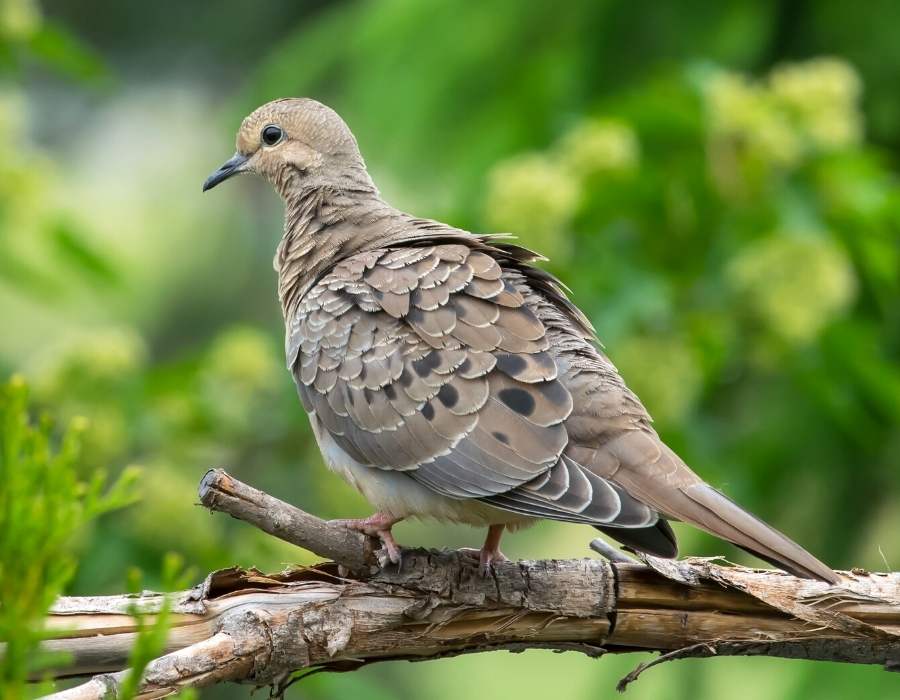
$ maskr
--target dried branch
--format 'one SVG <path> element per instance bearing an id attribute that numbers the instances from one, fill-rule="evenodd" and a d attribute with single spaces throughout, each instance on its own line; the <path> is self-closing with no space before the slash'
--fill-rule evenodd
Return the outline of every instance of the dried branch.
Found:
<path id="1" fill-rule="evenodd" d="M 378 564 L 372 552 L 371 542 L 365 536 L 342 527 L 336 527 L 289 504 L 235 479 L 220 469 L 211 469 L 204 475 L 199 487 L 199 501 L 208 509 L 227 513 L 283 540 L 338 563 L 357 573 L 368 573 Z"/>
<path id="2" fill-rule="evenodd" d="M 640 667 L 620 682 L 621 689 L 652 664 L 679 658 L 736 655 L 760 655 L 881 665 L 888 670 L 900 670 L 900 573 L 878 574 L 857 571 L 847 574 L 843 586 L 798 579 L 783 573 L 718 565 L 702 558 L 673 562 L 644 557 L 644 563 L 597 560 L 507 562 L 497 565 L 491 577 L 481 578 L 475 563 L 462 553 L 406 550 L 401 568 L 377 568 L 367 538 L 351 534 L 233 479 L 219 469 L 206 474 L 200 488 L 201 502 L 337 562 L 267 576 L 255 570 L 231 569 L 213 573 L 200 586 L 176 595 L 166 655 L 148 665 L 141 682 L 141 698 L 158 698 L 186 687 L 200 687 L 229 680 L 283 688 L 298 670 L 348 670 L 387 659 L 423 660 L 498 649 L 516 652 L 531 648 L 579 651 L 595 658 L 607 652 L 658 651 L 664 656 Z M 147 614 L 160 609 L 164 597 L 148 593 L 140 598 L 121 596 L 59 599 L 47 624 L 58 636 L 45 644 L 49 649 L 68 652 L 75 665 L 57 670 L 59 676 L 99 674 L 86 683 L 50 697 L 69 700 L 99 700 L 119 688 L 137 627 L 126 611 L 135 602 Z"/>

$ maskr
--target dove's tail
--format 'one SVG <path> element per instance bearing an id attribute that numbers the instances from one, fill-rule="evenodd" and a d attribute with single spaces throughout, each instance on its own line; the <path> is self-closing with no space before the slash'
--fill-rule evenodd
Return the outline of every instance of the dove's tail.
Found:
<path id="1" fill-rule="evenodd" d="M 699 483 L 679 489 L 691 504 L 680 516 L 685 520 L 748 551 L 766 561 L 799 577 L 818 579 L 834 584 L 839 583 L 840 579 L 834 571 L 799 545 L 777 530 L 743 509 L 722 493 L 705 483 Z"/>
<path id="2" fill-rule="evenodd" d="M 786 536 L 739 506 L 719 491 L 702 481 L 675 453 L 656 438 L 634 431 L 625 434 L 609 449 L 621 465 L 645 463 L 639 468 L 620 467 L 614 474 L 614 480 L 634 497 L 657 511 L 661 517 L 688 523 L 742 548 L 770 563 L 800 577 L 817 579 L 835 584 L 841 581 L 834 571 Z M 642 532 L 623 533 L 622 529 L 603 528 L 604 532 L 636 549 L 659 556 L 674 555 L 674 537 L 668 527 L 660 528 L 661 521 L 651 528 L 641 528 Z M 648 454 L 655 458 L 651 463 L 640 458 Z M 653 441 L 648 448 L 648 439 Z"/>
<path id="3" fill-rule="evenodd" d="M 669 491 L 665 500 L 666 516 L 686 522 L 729 542 L 770 563 L 798 577 L 817 579 L 835 584 L 841 581 L 834 571 L 789 538 L 739 506 L 720 492 L 702 481 Z M 645 528 L 631 529 L 599 526 L 595 527 L 626 545 L 652 555 L 671 558 L 677 555 L 674 533 L 662 516 L 655 526 Z"/>
<path id="4" fill-rule="evenodd" d="M 679 489 L 678 508 L 672 508 L 672 498 L 667 505 L 670 515 L 728 541 L 771 564 L 799 577 L 817 579 L 835 584 L 841 581 L 835 572 L 796 543 L 764 522 L 743 509 L 719 491 L 703 482 Z M 665 519 L 661 517 L 656 525 L 646 528 L 630 529 L 617 527 L 594 526 L 599 530 L 633 549 L 664 558 L 674 558 L 677 554 L 675 536 Z"/>

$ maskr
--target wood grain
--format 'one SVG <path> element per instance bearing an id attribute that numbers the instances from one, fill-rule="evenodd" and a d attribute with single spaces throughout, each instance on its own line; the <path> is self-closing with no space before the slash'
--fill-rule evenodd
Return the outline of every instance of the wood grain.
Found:
<path id="1" fill-rule="evenodd" d="M 880 665 L 889 670 L 900 669 L 900 573 L 845 572 L 839 586 L 794 577 L 781 572 L 720 565 L 704 559 L 688 559 L 676 563 L 647 557 L 643 563 L 591 559 L 505 562 L 495 565 L 492 575 L 482 578 L 473 559 L 459 552 L 406 550 L 401 567 L 378 568 L 366 539 L 346 532 L 214 469 L 201 484 L 201 501 L 334 561 L 269 575 L 255 570 L 229 569 L 212 573 L 198 587 L 172 595 L 173 624 L 168 637 L 167 654 L 148 665 L 141 684 L 141 698 L 159 698 L 185 687 L 202 687 L 227 680 L 282 687 L 296 671 L 307 669 L 346 670 L 388 659 L 424 660 L 488 650 L 542 648 L 580 652 L 595 657 L 608 653 L 659 651 L 664 659 L 721 655 L 754 655 Z M 133 603 L 150 616 L 163 605 L 163 594 L 60 598 L 46 623 L 54 638 L 46 642 L 47 649 L 67 652 L 73 664 L 56 669 L 57 676 L 100 674 L 86 683 L 50 697 L 83 700 L 105 697 L 121 683 L 137 627 L 126 611 Z M 650 666 L 644 664 L 622 681 L 622 688 Z"/>

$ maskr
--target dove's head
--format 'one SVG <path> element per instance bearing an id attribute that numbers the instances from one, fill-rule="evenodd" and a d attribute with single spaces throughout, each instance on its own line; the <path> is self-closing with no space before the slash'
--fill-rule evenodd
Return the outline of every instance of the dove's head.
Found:
<path id="1" fill-rule="evenodd" d="M 204 182 L 203 191 L 208 190 L 234 175 L 244 173 L 256 173 L 270 181 L 284 198 L 308 188 L 325 187 L 371 191 L 376 190 L 368 175 L 355 138 L 341 117 L 327 106 L 309 98 L 288 98 L 272 101 L 258 108 L 243 120 L 236 138 L 236 153 Z"/>

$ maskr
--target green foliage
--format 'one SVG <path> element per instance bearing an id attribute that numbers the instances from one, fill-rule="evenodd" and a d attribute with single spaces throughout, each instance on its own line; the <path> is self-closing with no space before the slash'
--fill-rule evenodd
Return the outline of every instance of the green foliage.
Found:
<path id="1" fill-rule="evenodd" d="M 73 421 L 58 439 L 53 439 L 53 426 L 46 418 L 34 423 L 27 412 L 25 384 L 19 377 L 0 387 L 0 503 L 0 617 L 0 638 L 7 644 L 0 661 L 0 686 L 4 700 L 14 700 L 25 695 L 25 680 L 31 676 L 39 676 L 47 660 L 37 653 L 37 646 L 44 637 L 43 626 L 44 617 L 55 598 L 62 593 L 74 574 L 77 559 L 72 547 L 73 536 L 102 514 L 124 507 L 135 500 L 136 470 L 127 469 L 110 485 L 102 471 L 93 471 L 85 481 L 78 477 L 78 467 L 82 434 L 87 426 L 84 419 Z"/>
<path id="2" fill-rule="evenodd" d="M 135 618 L 137 626 L 137 634 L 129 656 L 129 671 L 121 685 L 117 696 L 118 700 L 132 700 L 138 693 L 141 677 L 147 665 L 164 653 L 168 634 L 171 627 L 172 599 L 171 595 L 166 595 L 159 611 L 155 612 L 151 622 L 135 603 L 129 607 L 129 613 Z M 170 553 L 162 560 L 162 588 L 167 591 L 175 591 L 185 588 L 193 576 L 193 570 L 185 571 L 183 559 L 176 554 Z M 132 593 L 140 593 L 140 572 L 132 568 L 129 578 L 129 587 Z"/>
<path id="3" fill-rule="evenodd" d="M 0 75 L 4 72 L 18 73 L 25 69 L 30 61 L 42 63 L 61 73 L 84 83 L 102 84 L 109 79 L 109 74 L 102 60 L 75 35 L 65 28 L 45 19 L 37 0 L 0 0 Z"/>
<path id="4" fill-rule="evenodd" d="M 0 282 L 5 281 L 20 294 L 48 303 L 64 304 L 68 291 L 59 282 L 64 277 L 104 293 L 115 290 L 121 281 L 114 265 L 90 240 L 91 235 L 82 229 L 61 211 L 60 200 L 65 196 L 59 187 L 58 168 L 44 152 L 28 140 L 26 124 L 28 119 L 22 93 L 14 87 L 0 88 L 0 229 L 7 233 L 0 237 Z"/>

